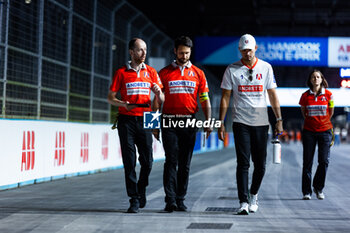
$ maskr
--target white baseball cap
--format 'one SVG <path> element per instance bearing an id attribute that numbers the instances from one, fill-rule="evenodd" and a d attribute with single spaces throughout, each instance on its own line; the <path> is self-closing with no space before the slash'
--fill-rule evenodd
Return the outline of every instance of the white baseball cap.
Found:
<path id="1" fill-rule="evenodd" d="M 246 35 L 242 35 L 239 41 L 239 48 L 240 50 L 249 49 L 253 49 L 254 51 L 256 44 L 255 38 L 252 35 L 248 34 L 244 34 Z"/>

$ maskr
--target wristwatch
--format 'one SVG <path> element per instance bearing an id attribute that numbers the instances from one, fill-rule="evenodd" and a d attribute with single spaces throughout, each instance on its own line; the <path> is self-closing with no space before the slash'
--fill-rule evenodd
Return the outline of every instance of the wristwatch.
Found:
<path id="1" fill-rule="evenodd" d="M 284 120 L 280 117 L 281 118 L 276 118 L 276 121 L 282 121 Z"/>

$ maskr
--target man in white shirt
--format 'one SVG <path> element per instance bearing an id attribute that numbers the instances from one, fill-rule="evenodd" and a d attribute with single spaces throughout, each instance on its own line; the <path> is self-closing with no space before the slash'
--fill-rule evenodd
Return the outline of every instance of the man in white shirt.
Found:
<path id="1" fill-rule="evenodd" d="M 267 151 L 268 130 L 269 125 L 267 109 L 266 94 L 268 95 L 273 111 L 276 117 L 275 133 L 279 134 L 283 132 L 282 120 L 279 101 L 275 89 L 277 87 L 272 68 L 270 64 L 254 56 L 257 49 L 255 38 L 249 34 L 245 34 L 240 38 L 239 47 L 242 59 L 229 65 L 225 71 L 221 85 L 222 90 L 222 96 L 220 106 L 220 120 L 224 121 L 230 101 L 231 92 L 233 96 L 233 129 L 237 159 L 237 164 L 236 177 L 237 181 L 238 195 L 240 202 L 240 207 L 237 214 L 247 215 L 250 212 L 256 212 L 258 208 L 257 201 L 258 193 L 265 171 Z M 248 175 L 250 163 L 250 154 L 254 165 L 254 169 L 250 191 L 250 195 L 248 195 Z M 220 140 L 224 140 L 226 129 L 223 123 L 218 132 L 218 136 Z"/>

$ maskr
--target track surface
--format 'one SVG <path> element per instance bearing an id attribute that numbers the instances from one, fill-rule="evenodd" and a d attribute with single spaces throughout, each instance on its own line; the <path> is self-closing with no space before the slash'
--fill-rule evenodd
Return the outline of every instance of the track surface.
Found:
<path id="1" fill-rule="evenodd" d="M 188 195 L 185 203 L 190 208 L 188 212 L 166 213 L 162 211 L 164 207 L 164 195 L 162 184 L 163 161 L 155 162 L 150 179 L 150 185 L 147 191 L 148 202 L 146 207 L 137 214 L 130 214 L 124 213 L 129 205 L 125 190 L 123 169 L 102 173 L 53 181 L 0 192 L 0 232 L 8 233 L 17 232 L 63 233 L 122 232 L 145 232 L 149 233 L 194 232 L 350 232 L 350 145 L 343 145 L 332 148 L 330 164 L 328 171 L 326 185 L 324 192 L 326 196 L 325 200 L 318 200 L 314 194 L 311 201 L 302 201 L 301 184 L 302 144 L 282 145 L 282 164 L 276 165 L 272 164 L 270 152 L 268 159 L 266 174 L 259 195 L 259 212 L 245 216 L 235 215 L 239 205 L 237 195 L 235 176 L 235 169 L 236 165 L 234 149 L 227 149 L 217 152 L 210 152 L 193 157 Z M 317 158 L 315 158 L 314 171 L 316 168 Z"/>

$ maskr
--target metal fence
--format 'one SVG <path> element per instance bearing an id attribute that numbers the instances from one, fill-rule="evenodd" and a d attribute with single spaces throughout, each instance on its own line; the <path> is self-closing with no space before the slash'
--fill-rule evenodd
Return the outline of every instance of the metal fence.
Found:
<path id="1" fill-rule="evenodd" d="M 114 71 L 125 63 L 129 57 L 127 47 L 128 41 L 134 37 L 142 37 L 148 45 L 148 56 L 157 57 L 162 57 L 170 61 L 173 44 L 171 39 L 162 32 L 146 17 L 138 10 L 126 1 L 119 0 L 1 0 L 0 5 L 0 105 L 2 118 L 19 118 L 93 122 L 109 122 L 111 117 L 111 108 L 106 99 L 109 87 Z"/>

